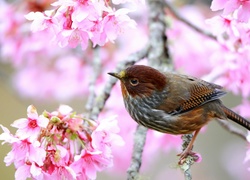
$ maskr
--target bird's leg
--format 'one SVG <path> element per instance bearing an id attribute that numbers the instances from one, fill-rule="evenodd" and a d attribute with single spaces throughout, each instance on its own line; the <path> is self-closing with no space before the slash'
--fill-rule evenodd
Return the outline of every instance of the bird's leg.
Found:
<path id="1" fill-rule="evenodd" d="M 195 140 L 200 130 L 201 129 L 199 129 L 195 131 L 193 136 L 191 140 L 186 148 L 182 153 L 178 154 L 179 157 L 180 155 L 179 164 L 182 164 L 182 161 L 189 155 L 193 155 L 196 153 L 192 152 L 192 148 Z"/>

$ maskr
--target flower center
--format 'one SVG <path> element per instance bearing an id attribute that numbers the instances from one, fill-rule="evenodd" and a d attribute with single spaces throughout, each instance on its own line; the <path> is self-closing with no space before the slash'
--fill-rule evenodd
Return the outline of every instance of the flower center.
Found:
<path id="1" fill-rule="evenodd" d="M 39 125 L 37 125 L 37 121 L 36 120 L 30 119 L 28 126 L 31 128 L 35 128 Z"/>

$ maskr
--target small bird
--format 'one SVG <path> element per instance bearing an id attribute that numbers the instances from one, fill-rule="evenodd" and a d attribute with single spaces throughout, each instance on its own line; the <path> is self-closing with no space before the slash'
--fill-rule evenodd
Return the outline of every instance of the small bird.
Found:
<path id="1" fill-rule="evenodd" d="M 245 119 L 231 110 L 224 106 L 219 98 L 227 93 L 222 90 L 221 86 L 211 83 L 205 81 L 194 77 L 172 73 L 163 73 L 151 67 L 142 65 L 134 65 L 118 73 L 108 73 L 108 74 L 117 78 L 121 81 L 121 89 L 125 106 L 131 117 L 139 124 L 151 129 L 164 133 L 177 135 L 194 133 L 193 137 L 186 149 L 178 155 L 180 156 L 179 164 L 189 155 L 193 155 L 192 148 L 195 140 L 201 128 L 213 119 L 229 119 L 250 130 L 250 122 Z"/>

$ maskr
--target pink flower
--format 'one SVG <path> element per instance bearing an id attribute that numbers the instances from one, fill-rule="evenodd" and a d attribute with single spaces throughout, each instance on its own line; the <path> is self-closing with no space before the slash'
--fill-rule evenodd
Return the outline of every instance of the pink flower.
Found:
<path id="1" fill-rule="evenodd" d="M 120 9 L 114 12 L 111 12 L 107 15 L 104 18 L 104 23 L 103 21 L 104 27 L 104 31 L 106 34 L 109 41 L 113 42 L 117 37 L 119 35 L 124 32 L 126 28 L 135 28 L 136 23 L 132 20 L 127 15 L 129 11 L 128 9 Z"/>
<path id="2" fill-rule="evenodd" d="M 104 119 L 101 119 L 98 126 L 97 127 L 93 132 L 91 136 L 92 138 L 92 144 L 93 148 L 99 150 L 103 152 L 106 152 L 106 149 L 115 146 L 123 146 L 124 144 L 124 142 L 122 138 L 117 134 L 120 130 L 118 127 L 116 117 L 114 116 L 112 117 Z"/>
<path id="3" fill-rule="evenodd" d="M 206 20 L 206 23 L 211 26 L 210 27 L 213 32 L 213 34 L 217 35 L 221 35 L 223 33 L 227 32 L 233 28 L 235 28 L 234 25 L 236 23 L 232 23 L 234 22 L 232 18 L 231 17 L 219 16 L 214 16 L 213 18 L 209 19 Z"/>
<path id="4" fill-rule="evenodd" d="M 113 42 L 126 28 L 130 28 L 135 26 L 135 21 L 131 20 L 127 14 L 129 10 L 124 8 L 116 10 L 110 7 L 109 4 L 104 1 L 76 1 L 70 0 L 66 1 L 60 0 L 51 4 L 57 8 L 43 13 L 39 12 L 34 13 L 32 12 L 25 16 L 28 20 L 33 20 L 32 27 L 33 30 L 41 30 L 48 29 L 55 34 L 55 39 L 58 43 L 60 47 L 64 47 L 68 46 L 74 48 L 80 43 L 84 51 L 87 47 L 89 38 L 93 42 L 93 46 L 97 45 L 97 44 L 102 46 L 109 41 Z"/>
<path id="5" fill-rule="evenodd" d="M 44 165 L 43 164 L 43 161 L 45 158 L 46 153 L 44 149 L 40 147 L 39 148 L 40 144 L 38 141 L 33 142 L 33 144 L 32 144 L 26 140 L 23 140 L 12 144 L 12 149 L 7 155 L 4 160 L 4 161 L 6 164 L 7 165 L 11 165 L 9 164 L 14 163 L 16 168 L 26 163 L 27 162 L 34 162 L 40 166 Z"/>
<path id="6" fill-rule="evenodd" d="M 3 144 L 8 143 L 12 144 L 20 141 L 20 139 L 19 139 L 10 133 L 10 132 L 7 128 L 0 124 L 0 126 L 4 132 L 1 134 L 0 135 L 0 140 L 4 141 L 1 143 Z"/>
<path id="7" fill-rule="evenodd" d="M 111 1 L 115 4 L 121 4 L 129 2 L 133 3 L 137 3 L 139 7 L 139 5 L 144 5 L 145 4 L 145 0 L 113 0 Z"/>
<path id="8" fill-rule="evenodd" d="M 112 158 L 110 157 L 105 157 L 105 155 L 103 155 L 101 151 L 90 151 L 82 150 L 81 154 L 76 156 L 75 155 L 75 160 L 71 165 L 70 167 L 78 174 L 86 174 L 86 176 L 90 179 L 95 179 L 96 177 L 96 173 L 97 171 L 101 171 L 105 168 L 112 166 Z"/>
<path id="9" fill-rule="evenodd" d="M 103 29 L 104 29 L 104 21 L 100 21 L 96 20 L 98 21 L 93 21 L 93 25 L 90 29 L 91 37 L 90 37 L 94 47 L 97 45 L 103 46 L 108 40 L 107 38 L 107 34 L 105 33 Z"/>
<path id="10" fill-rule="evenodd" d="M 123 142 L 120 136 L 116 135 L 119 131 L 116 120 L 112 117 L 97 123 L 82 116 L 82 114 L 76 114 L 71 107 L 62 104 L 57 111 L 51 112 L 44 111 L 42 115 L 38 115 L 35 107 L 31 105 L 27 108 L 28 119 L 18 120 L 13 123 L 14 128 L 20 126 L 15 136 L 11 134 L 9 130 L 4 126 L 0 125 L 4 132 L 0 136 L 0 140 L 11 145 L 11 150 L 4 159 L 4 161 L 8 167 L 12 163 L 14 163 L 16 170 L 15 179 L 22 179 L 31 178 L 40 180 L 55 179 L 95 179 L 97 171 L 101 171 L 113 165 L 113 156 L 111 146 L 121 145 Z M 46 122 L 39 122 L 40 119 L 46 119 Z M 33 138 L 34 134 L 36 134 L 36 138 Z M 28 127 L 32 124 L 32 128 Z M 25 128 L 28 133 L 25 133 Z M 40 127 L 36 129 L 38 125 Z"/>
<path id="11" fill-rule="evenodd" d="M 215 11 L 219 10 L 224 9 L 223 12 L 224 15 L 227 15 L 232 13 L 235 12 L 237 13 L 237 18 L 239 21 L 248 22 L 249 20 L 250 14 L 249 10 L 250 6 L 250 2 L 247 0 L 213 0 L 211 5 L 211 9 L 214 11 Z"/>
<path id="12" fill-rule="evenodd" d="M 31 177 L 35 179 L 39 179 L 37 178 L 42 177 L 41 171 L 42 170 L 33 163 L 24 163 L 23 165 L 18 167 L 15 173 L 15 179 L 18 180 L 26 180 L 27 178 L 31 178 Z"/>
<path id="13" fill-rule="evenodd" d="M 40 31 L 41 31 L 47 28 L 52 24 L 51 17 L 48 17 L 51 15 L 52 11 L 46 11 L 45 13 L 37 12 L 31 12 L 26 15 L 25 16 L 26 19 L 31 21 L 32 19 L 33 21 L 31 25 L 31 29 L 33 32 Z"/>
<path id="14" fill-rule="evenodd" d="M 238 8 L 239 4 L 238 5 L 238 0 L 213 0 L 211 4 L 211 8 L 214 12 L 215 11 L 219 10 L 224 9 L 225 13 L 226 12 L 225 14 L 227 14 L 231 12 L 232 12 Z"/>
<path id="15" fill-rule="evenodd" d="M 61 47 L 65 47 L 65 46 L 69 45 L 69 47 L 74 48 L 79 44 L 81 44 L 82 50 L 85 50 L 87 48 L 88 44 L 89 37 L 88 33 L 79 29 L 76 29 L 72 30 L 64 30 L 59 34 L 58 35 L 59 46 Z"/>
<path id="16" fill-rule="evenodd" d="M 29 137 L 30 141 L 34 141 L 38 136 L 40 132 L 41 128 L 46 128 L 49 122 L 49 121 L 46 117 L 42 116 L 38 116 L 36 109 L 33 105 L 32 105 L 27 108 L 27 114 L 28 118 L 22 118 L 18 120 L 14 121 L 15 122 L 11 125 L 14 127 L 18 128 L 16 134 L 19 138 L 23 140 Z"/>
<path id="17" fill-rule="evenodd" d="M 47 150 L 47 151 L 51 153 L 50 154 L 49 156 L 52 163 L 57 167 L 65 166 L 69 164 L 70 156 L 70 155 L 67 149 L 64 147 L 60 145 L 56 145 L 54 146 L 49 146 Z"/>
<path id="18" fill-rule="evenodd" d="M 242 93 L 243 97 L 248 97 L 250 94 L 250 86 L 248 82 L 250 81 L 250 68 L 249 61 L 250 55 L 249 57 L 248 49 L 241 49 L 241 52 L 236 52 L 238 53 L 228 51 L 228 50 L 224 52 L 227 52 L 224 56 L 223 64 L 219 67 L 222 74 L 217 78 L 216 83 L 220 84 L 224 86 L 236 94 Z"/>
<path id="19" fill-rule="evenodd" d="M 47 174 L 45 174 L 43 178 L 40 180 L 51 180 L 51 179 L 55 180 L 59 180 L 63 179 L 68 180 L 75 180 L 77 176 L 73 169 L 67 166 L 61 166 L 57 168 L 53 171 L 53 173 L 49 175 Z"/>

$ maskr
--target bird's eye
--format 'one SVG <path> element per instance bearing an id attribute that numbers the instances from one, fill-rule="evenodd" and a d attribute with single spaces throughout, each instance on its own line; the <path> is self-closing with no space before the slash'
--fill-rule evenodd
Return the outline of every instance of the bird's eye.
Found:
<path id="1" fill-rule="evenodd" d="M 137 78 L 134 78 L 130 79 L 130 84 L 133 86 L 135 86 L 139 84 L 139 80 Z"/>

